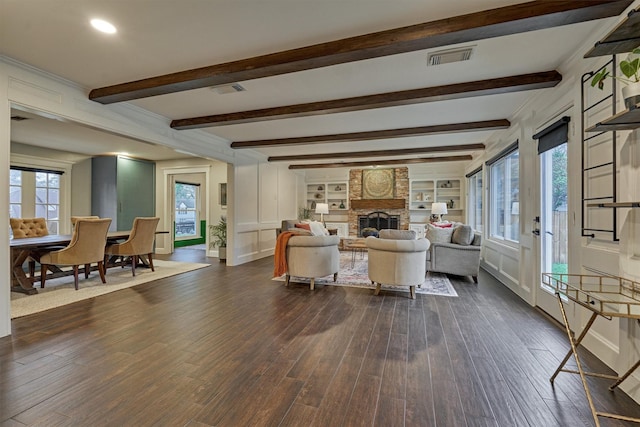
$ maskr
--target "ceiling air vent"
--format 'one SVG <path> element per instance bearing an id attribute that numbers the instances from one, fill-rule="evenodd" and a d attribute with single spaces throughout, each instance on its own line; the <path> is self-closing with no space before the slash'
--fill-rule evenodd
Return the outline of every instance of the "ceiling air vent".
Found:
<path id="1" fill-rule="evenodd" d="M 29 118 L 23 116 L 15 115 L 13 116 L 11 116 L 11 120 L 21 122 L 19 121 L 29 120 Z"/>
<path id="2" fill-rule="evenodd" d="M 228 84 L 216 86 L 211 87 L 211 91 L 212 90 L 219 94 L 225 94 L 245 91 L 246 90 L 243 86 L 238 83 L 231 83 L 233 84 Z"/>
<path id="3" fill-rule="evenodd" d="M 427 66 L 432 66 L 456 62 L 466 61 L 471 59 L 474 50 L 474 46 L 470 46 L 472 47 L 467 47 L 449 50 L 445 50 L 431 53 L 428 55 L 427 62 Z"/>

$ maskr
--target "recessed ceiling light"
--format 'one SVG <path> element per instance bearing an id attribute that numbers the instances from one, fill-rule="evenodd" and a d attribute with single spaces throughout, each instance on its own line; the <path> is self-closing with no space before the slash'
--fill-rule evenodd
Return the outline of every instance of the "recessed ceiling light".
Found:
<path id="1" fill-rule="evenodd" d="M 100 19 L 92 19 L 90 22 L 93 27 L 99 31 L 110 34 L 113 34 L 117 32 L 117 30 L 115 26 L 108 22 L 104 20 Z"/>

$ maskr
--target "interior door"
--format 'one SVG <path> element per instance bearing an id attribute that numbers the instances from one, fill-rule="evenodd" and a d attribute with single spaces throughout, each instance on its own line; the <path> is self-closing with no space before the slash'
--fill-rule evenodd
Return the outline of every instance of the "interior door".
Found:
<path id="1" fill-rule="evenodd" d="M 534 219 L 534 227 L 533 232 L 537 239 L 537 282 L 536 305 L 560 322 L 562 322 L 559 306 L 558 298 L 555 294 L 555 289 L 549 287 L 542 283 L 542 273 L 552 273 L 557 275 L 568 272 L 568 196 L 569 192 L 567 166 L 567 142 L 565 138 L 565 141 L 539 154 L 538 158 L 540 183 L 538 200 L 540 216 Z M 567 308 L 568 301 L 563 296 L 562 300 L 565 307 L 565 311 L 570 312 Z"/>

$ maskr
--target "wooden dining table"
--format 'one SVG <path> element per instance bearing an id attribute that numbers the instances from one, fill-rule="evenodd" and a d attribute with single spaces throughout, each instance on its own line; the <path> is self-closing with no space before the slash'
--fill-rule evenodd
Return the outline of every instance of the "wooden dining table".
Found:
<path id="1" fill-rule="evenodd" d="M 33 237 L 10 240 L 11 266 L 12 272 L 11 291 L 29 294 L 37 294 L 37 290 L 34 286 L 33 279 L 28 277 L 23 268 L 23 264 L 33 252 L 40 250 L 46 250 L 53 247 L 67 246 L 71 242 L 72 234 L 65 235 L 50 235 L 39 237 Z M 107 233 L 107 244 L 111 244 L 123 239 L 127 239 L 132 231 L 129 230 L 125 231 L 116 231 Z"/>

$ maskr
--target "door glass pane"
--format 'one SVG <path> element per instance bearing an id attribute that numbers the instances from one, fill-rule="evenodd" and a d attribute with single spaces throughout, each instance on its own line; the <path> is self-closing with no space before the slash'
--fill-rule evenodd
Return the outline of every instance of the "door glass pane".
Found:
<path id="1" fill-rule="evenodd" d="M 199 237 L 198 199 L 198 186 L 184 183 L 175 183 L 175 239 L 190 239 Z"/>
<path id="2" fill-rule="evenodd" d="M 568 273 L 568 220 L 567 197 L 568 193 L 567 180 L 567 143 L 541 154 L 541 175 L 542 179 L 541 200 L 541 228 L 540 232 L 542 257 L 542 272 L 553 273 Z"/>

